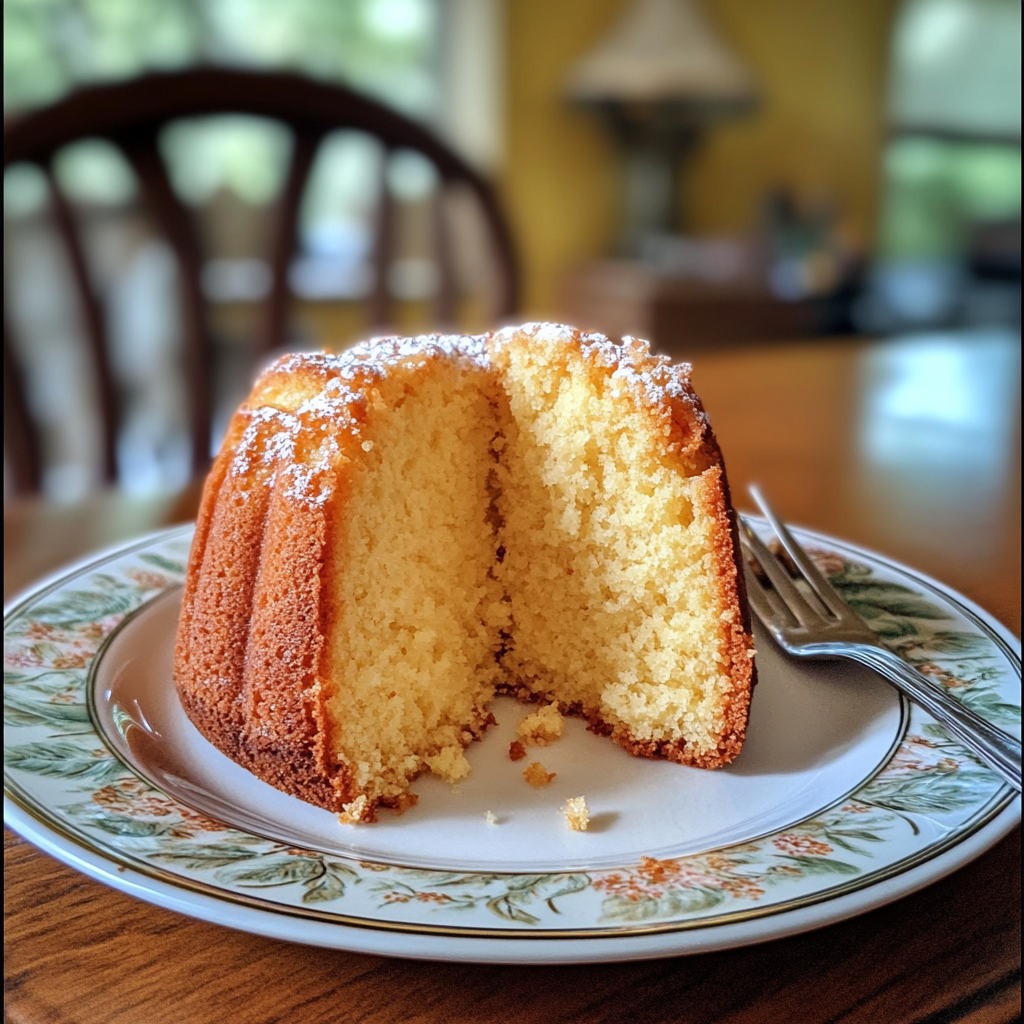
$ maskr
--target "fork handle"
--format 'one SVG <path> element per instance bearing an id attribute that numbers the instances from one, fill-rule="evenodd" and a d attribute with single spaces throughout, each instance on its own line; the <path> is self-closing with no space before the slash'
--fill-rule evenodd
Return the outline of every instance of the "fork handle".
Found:
<path id="1" fill-rule="evenodd" d="M 1021 791 L 1021 742 L 990 723 L 947 694 L 897 655 L 885 648 L 861 645 L 846 649 L 848 656 L 873 669 L 884 677 L 911 700 L 925 709 L 988 766 L 998 773 L 1019 792 Z"/>

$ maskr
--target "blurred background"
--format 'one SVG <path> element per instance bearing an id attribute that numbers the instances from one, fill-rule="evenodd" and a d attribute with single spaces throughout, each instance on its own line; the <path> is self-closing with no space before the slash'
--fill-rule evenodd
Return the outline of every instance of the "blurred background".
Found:
<path id="1" fill-rule="evenodd" d="M 183 486 L 197 468 L 185 350 L 201 342 L 211 409 L 199 449 L 215 449 L 228 418 L 261 365 L 278 349 L 341 349 L 372 333 L 482 328 L 529 319 L 564 320 L 608 333 L 640 335 L 674 358 L 751 349 L 781 340 L 828 347 L 844 336 L 906 338 L 906 344 L 879 351 L 869 369 L 885 383 L 872 391 L 862 444 L 876 459 L 944 457 L 942 423 L 975 424 L 968 460 L 998 434 L 1005 463 L 1008 425 L 1019 412 L 1020 286 L 1020 3 L 1011 0 L 252 0 L 5 0 L 5 125 L 28 140 L 5 163 L 5 497 L 37 487 L 48 498 L 70 502 L 112 480 L 138 494 Z M 65 143 L 34 156 L 34 123 L 80 90 L 141 79 L 145 90 L 172 90 L 178 78 L 144 78 L 212 67 L 297 75 L 368 98 L 434 139 L 456 161 L 448 168 L 364 124 L 318 127 L 306 174 L 291 174 L 303 151 L 294 124 L 229 109 L 160 123 L 156 144 L 199 255 L 185 265 L 135 161 L 102 130 L 105 101 L 79 105 Z M 93 342 L 101 334 L 109 356 L 113 463 L 105 468 Z M 13 465 L 18 402 L 39 429 L 35 476 Z M 182 294 L 191 273 L 202 305 L 199 328 L 186 324 Z M 281 301 L 281 331 L 268 338 L 262 319 L 276 295 Z M 292 188 L 293 225 L 281 234 L 281 203 Z M 974 354 L 965 375 L 964 340 Z"/>

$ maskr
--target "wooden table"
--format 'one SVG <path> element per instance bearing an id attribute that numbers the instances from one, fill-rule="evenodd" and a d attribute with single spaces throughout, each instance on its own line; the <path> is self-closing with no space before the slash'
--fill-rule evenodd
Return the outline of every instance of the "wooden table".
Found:
<path id="1" fill-rule="evenodd" d="M 170 1022 L 517 1021 L 883 1022 L 914 1021 L 997 1024 L 1020 1014 L 1020 829 L 955 875 L 894 904 L 816 932 L 743 949 L 643 963 L 546 967 L 504 967 L 414 962 L 295 946 L 197 922 L 106 889 L 7 833 L 6 999 L 9 1021 L 123 1024 Z M 738 506 L 749 507 L 744 486 L 758 480 L 787 519 L 867 545 L 929 572 L 964 592 L 1020 633 L 1019 341 L 977 338 L 896 345 L 843 341 L 700 355 L 694 377 L 724 449 Z M 187 517 L 195 493 L 141 503 L 107 495 L 74 509 L 18 504 L 5 510 L 5 592 L 9 594 L 48 568 L 123 534 Z"/>

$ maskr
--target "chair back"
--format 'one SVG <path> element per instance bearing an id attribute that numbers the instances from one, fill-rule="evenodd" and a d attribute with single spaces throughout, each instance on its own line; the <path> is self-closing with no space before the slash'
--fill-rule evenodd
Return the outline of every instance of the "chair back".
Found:
<path id="1" fill-rule="evenodd" d="M 442 325 L 454 321 L 456 291 L 449 233 L 444 229 L 443 192 L 456 185 L 468 190 L 477 200 L 491 242 L 498 286 L 491 312 L 497 321 L 513 314 L 517 299 L 517 270 L 511 235 L 492 188 L 476 171 L 422 125 L 350 89 L 285 73 L 261 73 L 209 68 L 149 75 L 126 82 L 85 87 L 53 105 L 7 122 L 4 131 L 4 167 L 24 162 L 37 165 L 47 178 L 54 227 L 65 249 L 84 321 L 84 332 L 94 368 L 100 409 L 104 480 L 116 480 L 115 447 L 119 416 L 102 299 L 96 291 L 73 208 L 58 186 L 52 163 L 60 148 L 85 138 L 101 138 L 117 146 L 132 165 L 153 223 L 177 258 L 180 313 L 184 334 L 184 373 L 190 401 L 191 462 L 194 474 L 203 472 L 210 461 L 212 348 L 201 288 L 202 258 L 193 219 L 173 188 L 157 142 L 166 124 L 179 119 L 224 114 L 254 115 L 284 123 L 294 136 L 290 165 L 274 210 L 267 262 L 272 279 L 261 315 L 257 351 L 268 352 L 284 346 L 289 299 L 288 270 L 296 250 L 298 216 L 304 189 L 320 143 L 329 133 L 342 129 L 360 130 L 378 139 L 386 154 L 399 149 L 416 151 L 432 163 L 440 181 L 435 206 L 434 258 L 439 278 L 434 301 L 434 319 Z M 24 384 L 5 317 L 4 334 L 5 450 L 16 490 L 37 490 L 41 479 L 39 435 L 29 414 Z M 374 282 L 368 301 L 370 323 L 381 326 L 391 322 L 388 271 L 394 257 L 394 200 L 382 181 L 375 221 L 372 255 Z"/>

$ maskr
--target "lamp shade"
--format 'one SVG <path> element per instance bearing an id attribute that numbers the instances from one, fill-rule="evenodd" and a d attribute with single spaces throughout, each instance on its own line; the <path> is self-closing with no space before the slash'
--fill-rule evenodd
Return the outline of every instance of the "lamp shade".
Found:
<path id="1" fill-rule="evenodd" d="M 746 104 L 755 98 L 753 76 L 715 30 L 694 0 L 636 0 L 609 34 L 571 70 L 566 87 L 571 98 L 584 103 L 605 104 L 610 103 L 709 102 L 717 105 Z"/>

